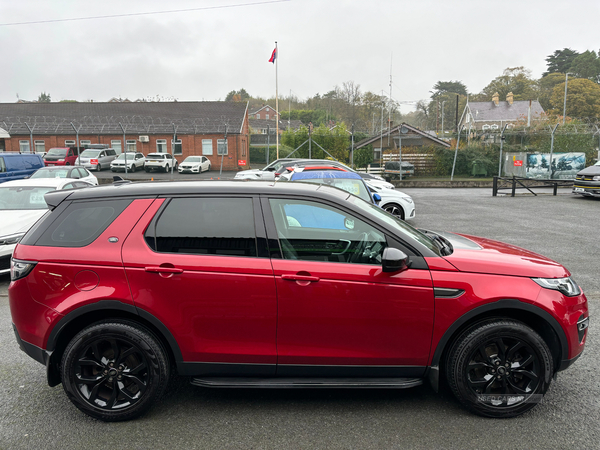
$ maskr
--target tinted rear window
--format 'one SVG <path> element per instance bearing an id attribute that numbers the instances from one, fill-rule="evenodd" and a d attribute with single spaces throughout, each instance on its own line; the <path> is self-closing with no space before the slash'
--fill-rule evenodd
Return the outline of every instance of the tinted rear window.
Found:
<path id="1" fill-rule="evenodd" d="M 251 198 L 177 198 L 170 201 L 157 220 L 153 222 L 146 232 L 146 241 L 150 247 L 159 252 L 218 255 L 243 256 L 257 256 L 256 235 L 254 224 L 253 202 Z"/>
<path id="2" fill-rule="evenodd" d="M 88 202 L 75 202 L 68 206 L 60 215 L 41 235 L 35 244 L 39 246 L 66 247 L 82 247 L 90 244 L 116 219 L 131 202 L 128 198 L 123 200 L 112 200 Z"/>

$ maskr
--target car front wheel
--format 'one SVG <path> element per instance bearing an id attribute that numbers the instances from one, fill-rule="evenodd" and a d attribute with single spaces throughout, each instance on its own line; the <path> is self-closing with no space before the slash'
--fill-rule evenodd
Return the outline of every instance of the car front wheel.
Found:
<path id="1" fill-rule="evenodd" d="M 89 326 L 76 335 L 68 345 L 62 358 L 61 369 L 63 387 L 70 400 L 83 412 L 92 417 L 106 421 L 119 421 L 132 419 L 141 415 L 164 393 L 169 379 L 169 365 L 165 351 L 159 341 L 146 329 L 132 322 L 113 320 L 99 323 Z"/>
<path id="2" fill-rule="evenodd" d="M 532 329 L 523 323 L 507 319 L 494 319 L 474 325 L 463 333 L 452 346 L 447 359 L 446 374 L 448 382 L 453 392 L 460 402 L 474 412 L 485 417 L 502 418 L 515 417 L 531 409 L 539 403 L 549 387 L 553 372 L 553 360 L 552 355 L 545 341 Z"/>
<path id="3" fill-rule="evenodd" d="M 403 208 L 400 205 L 392 203 L 384 206 L 383 209 L 387 212 L 393 215 L 402 220 L 404 220 L 405 216 Z"/>

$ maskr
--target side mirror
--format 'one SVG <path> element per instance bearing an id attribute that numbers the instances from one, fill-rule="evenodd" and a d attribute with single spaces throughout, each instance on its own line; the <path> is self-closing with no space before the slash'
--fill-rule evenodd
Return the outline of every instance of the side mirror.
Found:
<path id="1" fill-rule="evenodd" d="M 398 249 L 389 247 L 386 247 L 383 252 L 382 259 L 382 268 L 383 272 L 398 272 L 403 270 L 408 267 L 408 257 L 405 253 Z"/>
<path id="2" fill-rule="evenodd" d="M 375 203 L 375 205 L 376 203 L 378 206 L 382 199 L 380 195 L 381 194 L 375 193 L 372 196 Z"/>

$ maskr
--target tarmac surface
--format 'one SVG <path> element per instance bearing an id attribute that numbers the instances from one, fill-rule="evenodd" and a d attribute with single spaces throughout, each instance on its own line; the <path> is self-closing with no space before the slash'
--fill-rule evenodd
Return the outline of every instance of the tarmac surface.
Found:
<path id="1" fill-rule="evenodd" d="M 175 381 L 164 399 L 142 418 L 129 422 L 108 424 L 86 417 L 68 401 L 61 387 L 49 388 L 46 383 L 45 368 L 19 350 L 13 334 L 7 296 L 8 276 L 0 276 L 0 449 L 140 449 L 157 448 L 180 449 L 371 449 L 394 448 L 419 449 L 538 449 L 599 448 L 600 438 L 600 384 L 594 374 L 600 373 L 600 341 L 595 330 L 595 319 L 600 311 L 600 288 L 598 230 L 600 199 L 577 198 L 562 188 L 557 196 L 550 195 L 491 196 L 491 189 L 404 189 L 415 200 L 417 215 L 411 224 L 418 227 L 467 233 L 500 240 L 532 250 L 559 261 L 569 269 L 588 297 L 591 317 L 590 332 L 584 354 L 571 368 L 558 374 L 543 402 L 531 411 L 515 419 L 494 420 L 481 418 L 465 411 L 448 391 L 437 394 L 427 385 L 407 390 L 294 390 L 206 389 L 190 386 L 185 378 Z"/>

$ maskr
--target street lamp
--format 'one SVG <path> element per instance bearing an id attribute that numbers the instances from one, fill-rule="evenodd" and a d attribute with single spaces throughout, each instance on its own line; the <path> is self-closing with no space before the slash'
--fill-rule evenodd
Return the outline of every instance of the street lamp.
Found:
<path id="1" fill-rule="evenodd" d="M 567 91 L 568 77 L 569 75 L 573 75 L 573 73 L 566 73 L 565 84 L 564 102 L 563 109 L 563 125 L 565 124 L 566 108 Z"/>

